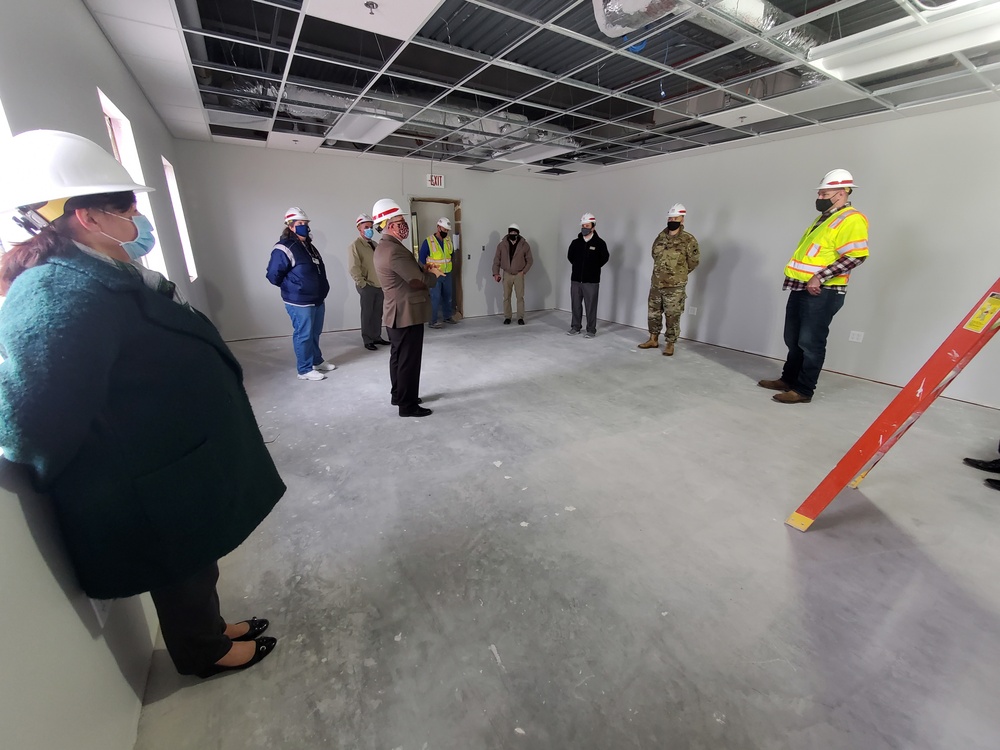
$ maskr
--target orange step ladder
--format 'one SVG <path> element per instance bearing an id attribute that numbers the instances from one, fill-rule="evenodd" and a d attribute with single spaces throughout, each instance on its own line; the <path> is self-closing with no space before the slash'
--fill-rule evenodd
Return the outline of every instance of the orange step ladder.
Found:
<path id="1" fill-rule="evenodd" d="M 870 471 L 944 390 L 948 385 L 989 341 L 1000 327 L 1000 279 L 998 279 L 969 313 L 852 447 L 785 523 L 795 529 L 806 531 L 823 511 L 845 487 L 856 488 Z"/>

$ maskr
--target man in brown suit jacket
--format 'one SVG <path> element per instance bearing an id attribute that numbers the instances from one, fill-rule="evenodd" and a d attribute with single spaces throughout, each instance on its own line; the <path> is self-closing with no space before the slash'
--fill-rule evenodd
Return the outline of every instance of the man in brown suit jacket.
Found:
<path id="1" fill-rule="evenodd" d="M 409 237 L 409 226 L 399 206 L 389 199 L 382 199 L 374 205 L 372 213 L 374 224 L 383 233 L 374 253 L 375 269 L 384 294 L 383 323 L 386 327 L 391 346 L 389 362 L 392 404 L 398 406 L 400 417 L 421 417 L 433 412 L 420 406 L 419 388 L 424 326 L 430 320 L 431 308 L 429 289 L 443 273 L 436 265 L 429 265 L 429 271 L 420 266 L 410 250 L 404 243 Z"/>
<path id="2" fill-rule="evenodd" d="M 519 225 L 512 223 L 508 229 L 508 233 L 497 246 L 493 264 L 493 275 L 496 282 L 503 281 L 504 291 L 504 325 L 510 325 L 512 316 L 511 296 L 512 290 L 516 292 L 517 302 L 518 324 L 524 326 L 524 277 L 531 268 L 533 261 L 530 245 L 520 234 Z M 504 272 L 501 279 L 501 268 Z"/>

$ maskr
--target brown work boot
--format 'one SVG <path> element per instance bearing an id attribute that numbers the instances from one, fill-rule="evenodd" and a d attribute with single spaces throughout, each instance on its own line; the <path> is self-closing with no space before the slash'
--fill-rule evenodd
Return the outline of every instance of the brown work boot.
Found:
<path id="1" fill-rule="evenodd" d="M 761 380 L 756 384 L 760 387 L 773 390 L 784 391 L 790 391 L 790 386 L 779 378 L 775 380 Z"/>
<path id="2" fill-rule="evenodd" d="M 781 403 L 791 404 L 808 403 L 811 401 L 811 397 L 806 397 L 793 390 L 791 390 L 772 396 L 772 400 Z"/>
<path id="3" fill-rule="evenodd" d="M 651 334 L 649 339 L 645 342 L 638 345 L 638 348 L 641 349 L 658 348 L 658 336 L 654 336 Z"/>
<path id="4" fill-rule="evenodd" d="M 664 347 L 663 356 L 673 356 L 674 352 L 674 342 L 666 342 Z"/>

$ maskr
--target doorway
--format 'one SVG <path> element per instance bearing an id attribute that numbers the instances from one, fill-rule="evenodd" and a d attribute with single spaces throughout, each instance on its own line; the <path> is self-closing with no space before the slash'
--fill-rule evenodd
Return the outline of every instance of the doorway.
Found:
<path id="1" fill-rule="evenodd" d="M 410 201 L 412 232 L 412 249 L 414 256 L 418 256 L 421 242 L 435 232 L 438 220 L 443 217 L 448 218 L 452 226 L 452 238 L 454 246 L 452 280 L 454 302 L 459 318 L 463 317 L 464 311 L 462 276 L 462 255 L 461 202 L 457 199 L 436 199 L 414 198 Z"/>

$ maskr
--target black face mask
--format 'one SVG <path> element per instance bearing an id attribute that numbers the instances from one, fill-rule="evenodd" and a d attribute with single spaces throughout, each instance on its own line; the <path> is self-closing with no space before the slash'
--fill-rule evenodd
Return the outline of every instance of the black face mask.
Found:
<path id="1" fill-rule="evenodd" d="M 682 222 L 676 221 L 667 221 L 667 227 L 668 231 L 672 232 L 678 230 L 682 226 Z"/>
<path id="2" fill-rule="evenodd" d="M 823 213 L 829 210 L 833 205 L 832 199 L 826 198 L 817 198 L 815 202 L 815 207 L 818 212 Z"/>
<path id="3" fill-rule="evenodd" d="M 517 242 L 519 238 L 519 234 L 515 233 L 510 233 L 508 236 L 509 241 L 513 243 Z"/>
<path id="4" fill-rule="evenodd" d="M 440 234 L 442 238 L 446 238 L 448 236 L 449 232 L 445 230 L 441 230 L 440 233 Z"/>

